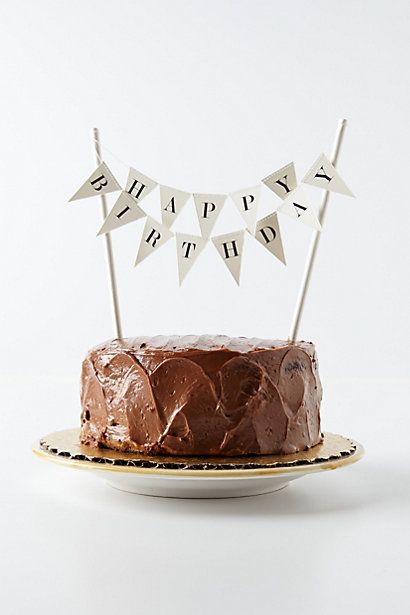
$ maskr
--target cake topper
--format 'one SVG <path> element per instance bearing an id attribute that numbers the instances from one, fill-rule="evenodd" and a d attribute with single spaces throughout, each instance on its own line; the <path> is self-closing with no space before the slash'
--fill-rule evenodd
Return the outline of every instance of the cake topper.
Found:
<path id="1" fill-rule="evenodd" d="M 295 341 L 313 268 L 330 192 L 335 192 L 349 196 L 354 196 L 336 169 L 337 160 L 347 120 L 340 120 L 331 159 L 321 154 L 303 178 L 301 182 L 325 190 L 318 215 L 309 201 L 302 185 L 298 184 L 294 162 L 288 164 L 261 180 L 260 184 L 226 194 L 193 193 L 160 184 L 134 168 L 130 168 L 124 189 L 102 159 L 99 131 L 95 127 L 93 131 L 97 167 L 71 198 L 69 202 L 96 196 L 100 196 L 103 219 L 103 223 L 97 234 L 104 236 L 113 312 L 117 339 L 122 337 L 121 324 L 114 261 L 110 232 L 146 216 L 146 220 L 138 249 L 135 266 L 175 236 L 179 281 L 180 285 L 210 239 L 235 281 L 239 286 L 244 244 L 245 232 L 256 240 L 285 266 L 286 262 L 277 213 L 288 215 L 296 221 L 311 227 L 314 232 L 297 301 L 289 337 L 289 341 Z M 247 228 L 216 236 L 211 236 L 214 226 L 229 196 L 233 201 Z M 171 227 L 192 196 L 202 236 L 172 232 Z M 257 215 L 262 183 L 282 201 L 274 212 L 258 220 Z M 160 185 L 161 223 L 148 215 L 141 206 L 142 200 Z M 107 209 L 106 193 L 121 192 L 109 213 Z"/>

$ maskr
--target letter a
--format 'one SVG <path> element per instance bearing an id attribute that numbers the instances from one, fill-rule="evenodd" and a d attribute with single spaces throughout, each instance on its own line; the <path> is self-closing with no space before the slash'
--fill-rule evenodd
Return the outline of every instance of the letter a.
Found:
<path id="1" fill-rule="evenodd" d="M 297 220 L 316 230 L 321 230 L 321 226 L 317 217 L 306 196 L 303 187 L 299 186 L 288 195 L 280 206 L 277 211 L 282 214 L 286 214 L 292 218 Z"/>
<path id="2" fill-rule="evenodd" d="M 162 223 L 170 228 L 186 204 L 191 194 L 168 186 L 160 185 L 160 195 L 161 209 Z"/>

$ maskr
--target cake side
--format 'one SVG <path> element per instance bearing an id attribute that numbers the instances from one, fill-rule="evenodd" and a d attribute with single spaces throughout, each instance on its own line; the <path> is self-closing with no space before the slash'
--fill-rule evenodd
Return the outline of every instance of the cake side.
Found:
<path id="1" fill-rule="evenodd" d="M 84 444 L 150 454 L 185 455 L 211 455 L 288 454 L 309 448 L 320 442 L 320 404 L 322 393 L 314 345 L 307 342 L 289 342 L 218 336 L 156 337 L 109 341 L 91 350 L 83 363 L 81 394 L 82 407 L 81 424 L 81 440 Z"/>

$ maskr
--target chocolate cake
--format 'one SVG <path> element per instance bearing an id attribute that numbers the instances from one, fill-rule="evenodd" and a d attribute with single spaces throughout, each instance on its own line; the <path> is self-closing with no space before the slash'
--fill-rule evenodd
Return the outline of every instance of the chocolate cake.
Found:
<path id="1" fill-rule="evenodd" d="M 219 336 L 157 336 L 109 341 L 91 350 L 83 362 L 81 397 L 82 404 L 81 427 L 81 442 L 88 445 L 155 455 L 214 455 L 226 456 L 293 453 L 310 448 L 321 441 L 320 418 L 320 405 L 322 394 L 314 345 L 307 342 L 289 342 Z"/>

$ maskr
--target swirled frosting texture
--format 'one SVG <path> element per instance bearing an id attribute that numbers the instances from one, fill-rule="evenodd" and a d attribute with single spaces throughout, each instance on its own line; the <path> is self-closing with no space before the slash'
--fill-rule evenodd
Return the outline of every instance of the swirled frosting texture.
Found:
<path id="1" fill-rule="evenodd" d="M 109 341 L 91 350 L 83 363 L 81 393 L 82 408 L 81 423 L 81 442 L 89 445 L 150 454 L 231 456 L 255 454 L 285 454 L 307 449 L 321 442 L 320 405 L 322 394 L 315 351 L 313 343 L 212 336 L 157 336 Z"/>

